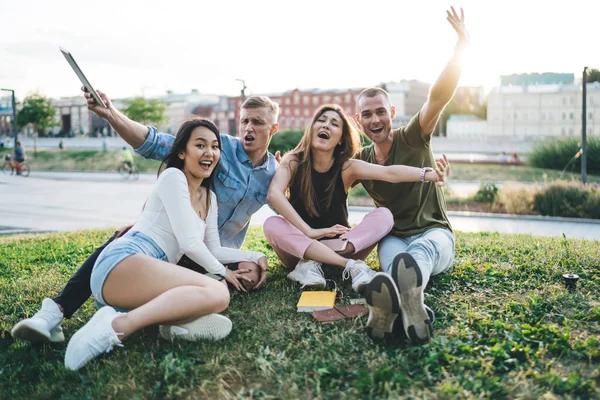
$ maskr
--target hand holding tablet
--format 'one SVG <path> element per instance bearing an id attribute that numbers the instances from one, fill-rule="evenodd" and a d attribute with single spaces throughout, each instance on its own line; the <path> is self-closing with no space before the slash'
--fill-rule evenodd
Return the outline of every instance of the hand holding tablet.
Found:
<path id="1" fill-rule="evenodd" d="M 59 47 L 60 50 L 64 56 L 67 61 L 71 66 L 74 71 L 79 78 L 81 82 L 87 90 L 93 97 L 97 103 L 103 107 L 107 107 L 98 94 L 94 89 L 81 70 L 74 59 L 71 53 L 64 49 Z"/>

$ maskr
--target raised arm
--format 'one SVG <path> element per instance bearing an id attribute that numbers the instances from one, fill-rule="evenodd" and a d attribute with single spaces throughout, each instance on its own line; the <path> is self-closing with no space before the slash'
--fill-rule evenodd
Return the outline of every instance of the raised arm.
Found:
<path id="1" fill-rule="evenodd" d="M 450 170 L 447 158 L 444 154 L 441 159 L 436 162 L 436 169 L 429 171 L 419 168 L 403 165 L 382 166 L 377 164 L 368 163 L 360 160 L 354 159 L 348 161 L 342 173 L 342 177 L 346 191 L 358 180 L 378 180 L 392 183 L 407 182 L 421 182 L 421 173 L 424 173 L 423 178 L 424 182 L 435 182 L 439 186 L 444 186 Z"/>
<path id="2" fill-rule="evenodd" d="M 288 154 L 283 157 L 280 167 L 277 170 L 269 188 L 267 199 L 268 203 L 282 216 L 305 235 L 310 238 L 317 239 L 326 236 L 333 236 L 345 233 L 348 229 L 340 225 L 325 229 L 314 230 L 300 216 L 293 207 L 285 195 L 285 193 L 290 185 L 292 177 L 298 167 L 297 156 L 292 154 Z"/>
<path id="3" fill-rule="evenodd" d="M 461 74 L 461 57 L 464 50 L 469 41 L 469 36 L 464 23 L 464 11 L 460 9 L 460 18 L 453 7 L 451 7 L 451 10 L 447 10 L 447 19 L 452 27 L 456 32 L 458 36 L 458 41 L 454 53 L 446 66 L 436 81 L 431 88 L 428 98 L 421 110 L 419 116 L 419 122 L 428 141 L 438 121 L 445 106 L 449 103 L 453 96 L 459 81 Z"/>
<path id="4" fill-rule="evenodd" d="M 115 131 L 131 146 L 135 149 L 139 148 L 144 142 L 149 132 L 148 127 L 141 124 L 130 119 L 117 109 L 114 106 L 108 97 L 102 92 L 97 89 L 97 93 L 107 106 L 105 107 L 100 106 L 84 86 L 81 89 L 86 97 L 88 109 L 100 117 L 106 119 Z"/>

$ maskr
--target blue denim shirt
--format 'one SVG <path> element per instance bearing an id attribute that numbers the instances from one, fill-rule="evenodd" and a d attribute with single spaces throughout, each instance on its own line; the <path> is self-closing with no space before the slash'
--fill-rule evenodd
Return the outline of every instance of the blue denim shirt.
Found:
<path id="1" fill-rule="evenodd" d="M 218 200 L 218 218 L 219 232 L 222 246 L 233 248 L 240 248 L 245 238 L 251 216 L 267 203 L 266 198 L 269 186 L 276 170 L 277 164 L 274 156 L 269 153 L 267 159 L 262 165 L 254 167 L 239 139 L 225 134 L 221 134 L 221 156 L 214 173 L 214 190 Z M 169 153 L 174 141 L 174 136 L 160 132 L 154 127 L 149 127 L 149 133 L 145 141 L 135 152 L 145 158 L 163 160 Z"/>

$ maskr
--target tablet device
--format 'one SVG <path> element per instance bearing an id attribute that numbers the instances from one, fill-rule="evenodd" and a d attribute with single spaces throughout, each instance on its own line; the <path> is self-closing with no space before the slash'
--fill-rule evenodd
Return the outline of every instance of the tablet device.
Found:
<path id="1" fill-rule="evenodd" d="M 106 108 L 106 106 L 98 94 L 91 85 L 77 64 L 70 52 L 60 47 L 58 47 L 78 77 L 89 93 L 91 93 L 97 103 Z"/>

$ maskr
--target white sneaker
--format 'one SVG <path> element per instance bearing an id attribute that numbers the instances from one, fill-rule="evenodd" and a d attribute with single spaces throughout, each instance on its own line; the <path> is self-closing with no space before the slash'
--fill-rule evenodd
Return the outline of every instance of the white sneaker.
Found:
<path id="1" fill-rule="evenodd" d="M 36 343 L 45 342 L 64 342 L 65 338 L 62 329 L 60 325 L 64 317 L 62 313 L 55 302 L 48 298 L 44 298 L 41 309 L 30 318 L 22 320 L 13 327 L 11 334 L 14 338 Z"/>
<path id="2" fill-rule="evenodd" d="M 195 341 L 204 339 L 211 340 L 219 340 L 228 336 L 232 329 L 232 323 L 230 319 L 225 316 L 218 314 L 209 314 L 188 323 L 179 325 L 159 325 L 159 333 L 162 338 L 169 340 L 180 339 L 190 341 Z"/>
<path id="3" fill-rule="evenodd" d="M 69 342 L 66 350 L 65 359 L 65 365 L 67 369 L 75 371 L 81 368 L 88 362 L 102 353 L 111 351 L 115 345 L 122 346 L 121 342 L 118 338 L 117 334 L 112 327 L 112 322 L 114 318 L 124 313 L 117 312 L 111 306 L 105 306 L 98 310 L 86 325 L 77 331 Z"/>
<path id="4" fill-rule="evenodd" d="M 305 287 L 319 287 L 324 288 L 326 285 L 326 281 L 321 267 L 322 263 L 311 260 L 300 260 L 292 272 L 287 275 L 288 279 L 300 283 L 303 289 Z"/>
<path id="5" fill-rule="evenodd" d="M 352 286 L 355 291 L 361 294 L 365 286 L 365 285 L 369 283 L 376 273 L 375 271 L 371 270 L 369 266 L 362 260 L 356 260 L 350 259 L 347 264 L 344 270 L 342 275 L 343 279 L 347 279 L 352 278 Z"/>

